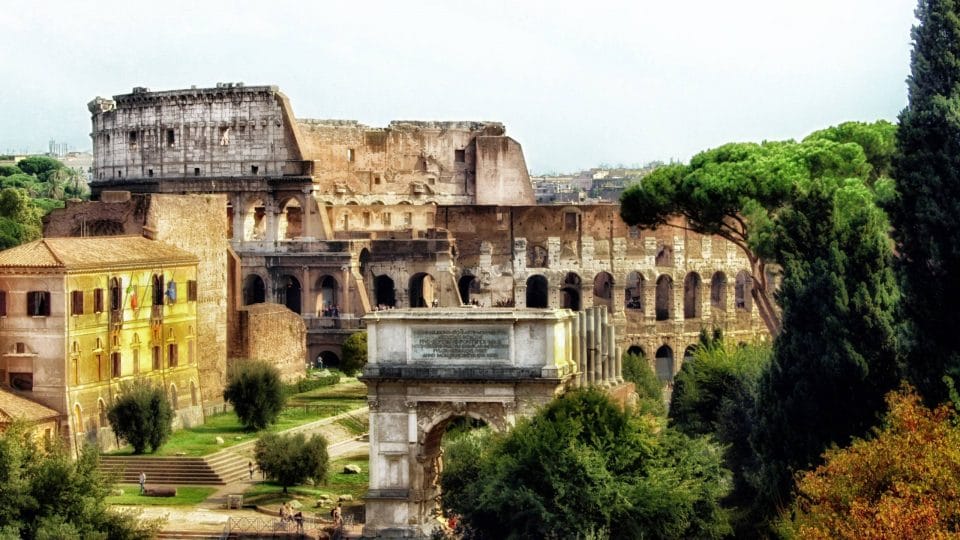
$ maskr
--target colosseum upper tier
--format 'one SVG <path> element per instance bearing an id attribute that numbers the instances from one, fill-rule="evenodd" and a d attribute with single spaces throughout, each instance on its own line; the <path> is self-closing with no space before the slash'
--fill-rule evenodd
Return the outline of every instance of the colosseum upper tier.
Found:
<path id="1" fill-rule="evenodd" d="M 134 193 L 124 204 L 135 204 L 139 194 L 224 194 L 227 206 L 207 218 L 219 221 L 211 230 L 224 230 L 239 264 L 234 274 L 237 305 L 276 301 L 304 317 L 308 333 L 308 358 L 337 362 L 344 338 L 363 326 L 362 317 L 371 311 L 393 307 L 469 306 L 475 305 L 523 308 L 607 306 L 616 327 L 620 347 L 644 355 L 664 379 L 671 378 L 703 329 L 721 328 L 736 341 L 751 341 L 767 334 L 751 302 L 750 266 L 741 250 L 723 239 L 689 232 L 679 219 L 654 231 L 627 226 L 619 218 L 617 204 L 536 205 L 521 146 L 498 121 L 392 121 L 385 127 L 369 127 L 355 121 L 296 119 L 288 98 L 273 86 L 247 86 L 237 83 L 209 88 L 154 92 L 145 88 L 90 103 L 94 157 L 92 190 L 96 198 L 118 190 Z M 89 221 L 106 231 L 123 227 L 106 218 Z"/>

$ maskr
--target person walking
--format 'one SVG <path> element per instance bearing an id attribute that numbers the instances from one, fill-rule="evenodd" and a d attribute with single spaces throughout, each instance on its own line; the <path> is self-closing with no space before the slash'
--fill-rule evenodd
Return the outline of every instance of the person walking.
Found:
<path id="1" fill-rule="evenodd" d="M 144 495 L 145 493 L 145 488 L 146 476 L 145 474 L 142 470 L 139 474 L 139 478 L 140 495 Z"/>
<path id="2" fill-rule="evenodd" d="M 249 478 L 252 482 L 253 479 L 254 473 L 254 465 L 253 467 L 252 461 L 248 461 L 248 464 Z"/>

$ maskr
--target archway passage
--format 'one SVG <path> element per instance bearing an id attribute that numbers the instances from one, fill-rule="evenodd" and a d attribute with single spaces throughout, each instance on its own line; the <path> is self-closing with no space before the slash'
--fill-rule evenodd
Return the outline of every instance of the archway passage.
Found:
<path id="1" fill-rule="evenodd" d="M 243 223 L 243 240 L 248 241 L 254 241 L 265 240 L 266 232 L 266 210 L 264 202 L 258 198 L 246 205 Z"/>
<path id="2" fill-rule="evenodd" d="M 598 306 L 602 305 L 607 307 L 609 311 L 612 307 L 613 287 L 614 286 L 613 277 L 609 272 L 600 272 L 595 276 L 593 289 L 594 299 L 594 305 Z"/>
<path id="3" fill-rule="evenodd" d="M 315 285 L 316 294 L 315 303 L 315 309 L 318 316 L 326 316 L 339 315 L 339 305 L 338 294 L 339 286 L 337 281 L 334 277 L 327 275 L 319 278 Z"/>
<path id="4" fill-rule="evenodd" d="M 427 273 L 418 273 L 411 277 L 409 285 L 410 299 L 410 307 L 429 307 L 434 304 L 435 296 L 435 287 L 433 277 Z"/>
<path id="5" fill-rule="evenodd" d="M 546 277 L 541 275 L 532 275 L 527 278 L 526 285 L 526 307 L 531 308 L 548 308 L 548 281 Z"/>
<path id="6" fill-rule="evenodd" d="M 433 501 L 434 508 L 428 509 L 428 513 L 442 512 L 442 491 L 441 480 L 445 459 L 458 459 L 456 453 L 452 452 L 448 455 L 451 446 L 455 448 L 458 442 L 465 438 L 472 438 L 481 437 L 494 428 L 478 416 L 464 415 L 451 415 L 433 427 L 423 438 L 422 450 L 423 462 L 422 489 L 426 500 Z"/>
<path id="7" fill-rule="evenodd" d="M 293 312 L 299 314 L 301 313 L 301 294 L 302 290 L 301 285 L 298 279 L 292 276 L 285 276 L 281 281 L 283 289 L 282 290 L 284 298 L 284 305 Z"/>
<path id="8" fill-rule="evenodd" d="M 700 318 L 702 314 L 701 299 L 701 277 L 695 272 L 689 272 L 684 280 L 684 318 L 689 319 Z"/>
<path id="9" fill-rule="evenodd" d="M 581 279 L 578 274 L 571 272 L 565 276 L 563 285 L 561 288 L 561 307 L 577 311 L 581 309 L 581 299 L 580 295 L 581 285 Z"/>
<path id="10" fill-rule="evenodd" d="M 379 275 L 374 278 L 374 293 L 376 304 L 380 307 L 395 307 L 396 303 L 395 288 L 394 282 L 388 275 Z"/>
<path id="11" fill-rule="evenodd" d="M 463 275 L 458 282 L 458 288 L 462 304 L 466 305 L 470 303 L 471 290 L 477 282 L 475 276 L 469 275 Z"/>
<path id="12" fill-rule="evenodd" d="M 659 380 L 666 382 L 672 382 L 674 377 L 673 352 L 671 348 L 667 345 L 663 345 L 656 351 L 656 373 Z"/>
<path id="13" fill-rule="evenodd" d="M 331 351 L 321 351 L 314 360 L 314 367 L 319 368 L 323 368 L 336 367 L 340 366 L 340 359 L 338 355 Z"/>
<path id="14" fill-rule="evenodd" d="M 265 302 L 265 285 L 262 278 L 256 274 L 250 274 L 244 279 L 243 286 L 243 304 L 246 305 L 256 304 Z"/>
<path id="15" fill-rule="evenodd" d="M 721 270 L 714 273 L 711 279 L 711 305 L 712 309 L 720 311 L 726 311 L 727 281 L 726 275 Z"/>
<path id="16" fill-rule="evenodd" d="M 736 275 L 735 290 L 735 301 L 736 309 L 749 312 L 752 308 L 752 286 L 753 282 L 752 277 L 746 270 L 742 270 Z"/>
<path id="17" fill-rule="evenodd" d="M 625 309 L 642 311 L 644 306 L 644 280 L 643 275 L 639 272 L 635 271 L 628 274 L 625 289 Z"/>
<path id="18" fill-rule="evenodd" d="M 632 345 L 627 349 L 626 353 L 630 355 L 636 356 L 641 358 L 645 358 L 645 352 L 641 346 L 636 345 Z"/>
<path id="19" fill-rule="evenodd" d="M 299 201 L 295 198 L 291 198 L 282 206 L 282 212 L 278 215 L 277 232 L 278 239 L 292 239 L 302 235 L 303 223 L 303 210 L 300 205 Z"/>
<path id="20" fill-rule="evenodd" d="M 657 279 L 655 305 L 656 315 L 656 321 L 662 321 L 671 320 L 673 317 L 673 281 L 671 277 L 667 275 L 662 275 Z"/>

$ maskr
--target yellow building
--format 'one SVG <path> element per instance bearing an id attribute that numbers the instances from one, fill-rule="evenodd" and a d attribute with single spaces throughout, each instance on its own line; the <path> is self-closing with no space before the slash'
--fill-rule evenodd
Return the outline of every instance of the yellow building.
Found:
<path id="1" fill-rule="evenodd" d="M 196 351 L 197 297 L 197 257 L 178 248 L 140 237 L 123 237 L 47 238 L 0 252 L 0 383 L 19 395 L 52 408 L 67 418 L 60 431 L 76 448 L 85 441 L 96 442 L 105 450 L 117 444 L 106 418 L 106 410 L 121 390 L 121 384 L 142 377 L 163 386 L 176 412 L 175 427 L 203 422 Z"/>

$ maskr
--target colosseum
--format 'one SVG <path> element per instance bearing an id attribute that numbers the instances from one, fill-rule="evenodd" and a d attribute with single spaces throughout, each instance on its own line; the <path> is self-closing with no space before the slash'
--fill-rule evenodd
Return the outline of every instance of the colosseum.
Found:
<path id="1" fill-rule="evenodd" d="M 94 160 L 93 198 L 111 198 L 117 191 L 138 194 L 217 194 L 225 205 L 212 216 L 226 232 L 237 304 L 276 302 L 301 315 L 307 329 L 308 361 L 338 362 L 342 340 L 363 327 L 364 314 L 393 307 L 474 306 L 529 308 L 608 306 L 621 348 L 644 355 L 662 379 L 671 379 L 702 329 L 722 328 L 735 341 L 749 341 L 767 334 L 751 301 L 749 264 L 738 248 L 723 239 L 688 232 L 679 221 L 652 231 L 626 226 L 619 218 L 617 204 L 536 205 L 521 145 L 506 134 L 504 124 L 493 122 L 392 121 L 385 127 L 368 127 L 355 121 L 298 119 L 279 88 L 225 83 L 212 88 L 152 92 L 145 88 L 90 103 Z M 91 222 L 94 234 L 124 229 L 108 217 Z"/>

